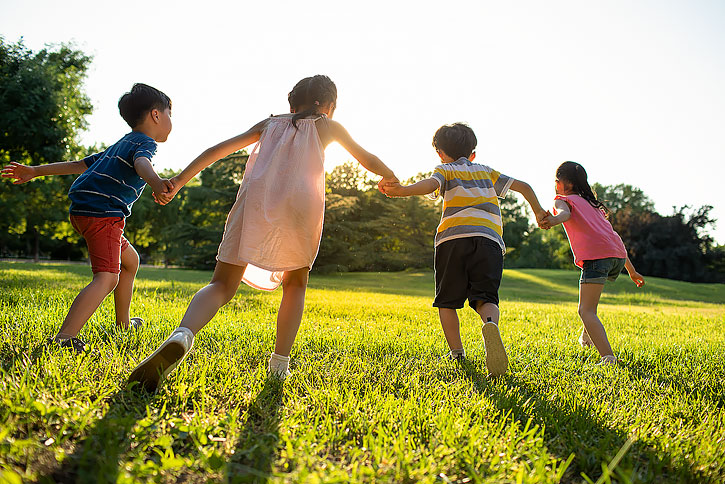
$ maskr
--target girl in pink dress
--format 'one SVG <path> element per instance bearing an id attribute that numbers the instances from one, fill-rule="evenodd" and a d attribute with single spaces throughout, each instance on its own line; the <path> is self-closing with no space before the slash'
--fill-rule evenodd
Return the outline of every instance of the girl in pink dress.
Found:
<path id="1" fill-rule="evenodd" d="M 259 122 L 243 133 L 207 149 L 171 181 L 175 188 L 160 197 L 166 203 L 198 173 L 216 161 L 251 144 L 256 143 L 249 157 L 235 203 L 228 216 L 217 257 L 217 262 L 211 282 L 194 296 L 179 326 L 159 348 L 132 372 L 128 382 L 138 382 L 149 391 L 154 391 L 162 380 L 177 366 L 192 346 L 194 337 L 235 294 L 240 281 L 261 290 L 272 290 L 282 285 L 283 295 L 278 314 L 275 347 L 269 362 L 269 372 L 283 378 L 289 374 L 289 355 L 301 322 L 309 272 L 316 257 L 322 233 L 325 198 L 324 148 L 336 140 L 368 170 L 383 177 L 379 185 L 397 180 L 394 174 L 379 158 L 365 150 L 354 141 L 342 125 L 331 119 L 336 106 L 337 92 L 335 84 L 326 76 L 317 75 L 300 80 L 288 95 L 290 113 L 270 117 Z"/>
<path id="2" fill-rule="evenodd" d="M 607 208 L 596 197 L 588 183 L 586 171 L 580 164 L 568 161 L 560 165 L 556 173 L 555 189 L 557 194 L 554 207 L 555 215 L 548 217 L 540 224 L 541 228 L 547 229 L 558 224 L 563 223 L 575 259 L 575 263 L 581 270 L 578 313 L 584 325 L 579 341 L 582 346 L 594 345 L 602 358 L 600 364 L 614 364 L 617 360 L 613 353 L 604 328 L 597 315 L 598 304 L 606 281 L 614 281 L 625 267 L 632 281 L 640 288 L 644 283 L 644 278 L 637 272 L 629 259 L 624 245 L 620 237 L 613 229 L 606 217 Z"/>

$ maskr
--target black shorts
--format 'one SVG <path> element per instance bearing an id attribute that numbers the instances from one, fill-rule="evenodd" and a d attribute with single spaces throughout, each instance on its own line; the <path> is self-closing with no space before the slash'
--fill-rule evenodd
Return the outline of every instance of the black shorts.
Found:
<path id="1" fill-rule="evenodd" d="M 447 241 L 437 246 L 435 250 L 435 271 L 436 293 L 433 307 L 457 309 L 462 308 L 467 298 L 471 307 L 475 310 L 479 300 L 498 305 L 499 301 L 498 294 L 503 268 L 503 257 L 502 250 L 498 243 L 485 237 L 466 237 Z"/>

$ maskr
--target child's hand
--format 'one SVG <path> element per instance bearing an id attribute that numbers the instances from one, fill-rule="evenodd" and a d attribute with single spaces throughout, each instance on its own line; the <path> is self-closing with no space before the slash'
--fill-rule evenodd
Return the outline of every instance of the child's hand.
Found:
<path id="1" fill-rule="evenodd" d="M 155 202 L 163 206 L 169 203 L 173 199 L 173 195 L 171 195 L 174 189 L 173 183 L 168 179 L 161 179 L 161 183 L 159 191 L 154 191 L 153 195 Z"/>
<path id="2" fill-rule="evenodd" d="M 395 184 L 395 183 L 399 184 L 399 181 L 397 177 L 393 174 L 389 177 L 384 177 L 379 181 L 378 185 L 378 189 L 381 193 L 386 194 L 385 187 L 389 184 Z"/>
<path id="3" fill-rule="evenodd" d="M 20 164 L 12 161 L 11 164 L 4 167 L 1 173 L 3 178 L 14 178 L 13 184 L 21 184 L 26 182 L 35 177 L 35 171 L 34 167 Z"/>
<path id="4" fill-rule="evenodd" d="M 388 197 L 399 197 L 403 196 L 403 189 L 402 185 L 398 182 L 389 182 L 384 185 L 382 189 L 383 193 Z"/>
<path id="5" fill-rule="evenodd" d="M 542 211 L 536 214 L 537 225 L 542 229 L 549 230 L 553 225 L 551 219 L 552 215 L 549 211 Z"/>
<path id="6" fill-rule="evenodd" d="M 632 280 L 636 285 L 638 287 L 642 287 L 645 283 L 645 281 L 642 275 L 635 271 L 629 273 L 629 275 Z"/>

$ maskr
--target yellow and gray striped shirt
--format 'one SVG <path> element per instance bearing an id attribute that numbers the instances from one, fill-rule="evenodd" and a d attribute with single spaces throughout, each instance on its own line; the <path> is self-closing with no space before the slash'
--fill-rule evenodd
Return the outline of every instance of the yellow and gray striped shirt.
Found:
<path id="1" fill-rule="evenodd" d="M 514 180 L 487 166 L 470 162 L 466 157 L 462 157 L 454 162 L 442 164 L 435 168 L 432 178 L 439 182 L 440 187 L 431 197 L 443 196 L 443 212 L 435 239 L 435 246 L 452 239 L 467 237 L 482 236 L 497 242 L 505 253 L 501 214 L 498 198 L 504 197 Z"/>

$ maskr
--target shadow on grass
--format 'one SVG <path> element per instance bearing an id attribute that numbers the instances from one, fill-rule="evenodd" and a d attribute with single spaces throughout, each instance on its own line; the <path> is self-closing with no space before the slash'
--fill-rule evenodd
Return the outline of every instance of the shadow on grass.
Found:
<path id="1" fill-rule="evenodd" d="M 39 478 L 38 482 L 57 483 L 64 482 L 116 482 L 121 464 L 121 457 L 131 445 L 131 431 L 138 421 L 146 416 L 146 408 L 151 396 L 141 396 L 135 391 L 123 389 L 108 397 L 108 408 L 104 414 L 87 432 L 85 437 L 76 444 L 71 454 L 54 468 Z"/>
<path id="2" fill-rule="evenodd" d="M 529 420 L 545 429 L 543 438 L 549 453 L 565 462 L 573 452 L 575 456 L 561 482 L 583 482 L 583 474 L 594 480 L 603 474 L 602 464 L 609 465 L 614 457 L 627 443 L 629 436 L 626 432 L 612 428 L 608 423 L 597 416 L 593 408 L 579 401 L 569 402 L 544 398 L 540 389 L 523 381 L 515 375 L 510 373 L 491 381 L 470 361 L 461 362 L 462 371 L 480 394 L 490 399 L 497 407 L 505 412 L 510 412 L 513 419 L 526 424 Z M 662 452 L 636 440 L 612 474 L 614 480 L 625 476 L 624 482 L 701 482 L 700 477 L 693 474 L 689 468 L 677 466 L 669 455 L 662 456 Z"/>
<path id="3" fill-rule="evenodd" d="M 234 452 L 227 465 L 225 473 L 225 482 L 233 483 L 266 482 L 272 475 L 272 468 L 274 460 L 278 454 L 279 426 L 281 418 L 280 413 L 283 402 L 283 390 L 284 382 L 278 378 L 267 377 L 262 388 L 255 398 L 248 407 L 246 420 L 240 430 Z"/>

